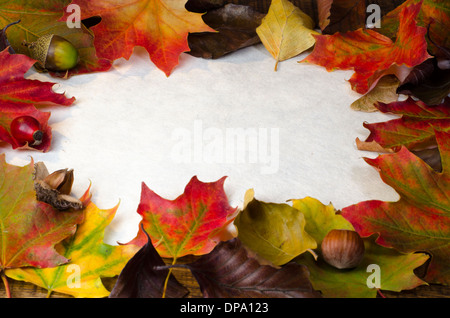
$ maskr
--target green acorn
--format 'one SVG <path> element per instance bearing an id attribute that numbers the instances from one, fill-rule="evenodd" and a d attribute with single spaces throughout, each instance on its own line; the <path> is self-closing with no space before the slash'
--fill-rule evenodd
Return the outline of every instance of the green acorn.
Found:
<path id="1" fill-rule="evenodd" d="M 38 61 L 38 65 L 45 70 L 56 71 L 66 71 L 75 67 L 79 61 L 78 51 L 71 42 L 60 36 L 52 34 L 48 34 L 38 38 L 35 42 L 29 43 L 23 42 L 30 50 L 32 58 Z"/>

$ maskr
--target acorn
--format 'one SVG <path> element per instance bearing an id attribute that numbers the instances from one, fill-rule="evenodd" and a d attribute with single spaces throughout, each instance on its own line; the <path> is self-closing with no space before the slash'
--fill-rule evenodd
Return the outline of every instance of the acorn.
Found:
<path id="1" fill-rule="evenodd" d="M 30 43 L 24 42 L 23 45 L 27 46 L 30 50 L 32 58 L 38 61 L 38 65 L 43 69 L 57 72 L 70 70 L 78 64 L 79 60 L 78 52 L 74 45 L 63 37 L 53 34 L 48 34 L 38 38 L 35 42 Z"/>
<path id="2" fill-rule="evenodd" d="M 36 118 L 29 116 L 21 116 L 14 118 L 10 125 L 10 131 L 15 140 L 23 145 L 27 143 L 31 146 L 36 146 L 41 144 L 43 139 L 44 135 L 43 131 L 41 130 L 41 126 L 39 122 Z"/>
<path id="3" fill-rule="evenodd" d="M 363 259 L 365 251 L 364 242 L 356 231 L 339 229 L 330 230 L 323 240 L 321 246 L 321 252 L 324 259 L 329 265 L 339 269 L 348 269 L 356 267 Z"/>

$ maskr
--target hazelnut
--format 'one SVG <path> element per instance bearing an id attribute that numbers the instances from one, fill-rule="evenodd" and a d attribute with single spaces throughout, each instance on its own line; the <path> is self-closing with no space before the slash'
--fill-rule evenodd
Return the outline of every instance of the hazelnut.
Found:
<path id="1" fill-rule="evenodd" d="M 325 237 L 322 242 L 321 247 L 322 256 L 327 263 L 339 269 L 347 269 L 356 267 L 362 261 L 365 251 L 364 242 L 356 231 L 337 229 L 332 229 Z"/>

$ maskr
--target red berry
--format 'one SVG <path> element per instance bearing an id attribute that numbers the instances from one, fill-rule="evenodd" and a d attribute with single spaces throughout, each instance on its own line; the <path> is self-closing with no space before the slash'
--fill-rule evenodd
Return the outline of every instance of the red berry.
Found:
<path id="1" fill-rule="evenodd" d="M 35 146 L 41 144 L 44 135 L 41 129 L 39 121 L 35 118 L 30 116 L 21 116 L 15 118 L 11 123 L 10 127 L 12 136 L 20 143 L 25 144 L 27 141 L 31 146 Z"/>

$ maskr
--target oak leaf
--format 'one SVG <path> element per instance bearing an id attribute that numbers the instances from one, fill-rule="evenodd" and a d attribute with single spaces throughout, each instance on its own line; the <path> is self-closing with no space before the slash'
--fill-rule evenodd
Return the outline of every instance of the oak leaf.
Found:
<path id="1" fill-rule="evenodd" d="M 12 279 L 27 281 L 48 290 L 49 295 L 53 292 L 58 292 L 78 297 L 96 298 L 109 296 L 109 292 L 102 283 L 101 277 L 113 277 L 119 275 L 127 262 L 137 251 L 138 247 L 132 245 L 120 246 L 112 246 L 103 242 L 104 233 L 105 229 L 114 217 L 117 207 L 104 210 L 98 207 L 91 201 L 84 210 L 84 219 L 74 234 L 56 246 L 57 251 L 66 258 L 71 259 L 69 263 L 55 267 L 42 269 L 36 268 L 23 268 L 6 271 L 6 275 Z"/>
<path id="2" fill-rule="evenodd" d="M 403 146 L 397 153 L 381 155 L 374 159 L 365 159 L 366 162 L 378 170 L 383 181 L 396 190 L 401 198 L 395 202 L 385 202 L 377 200 L 365 201 L 342 209 L 342 215 L 351 222 L 355 229 L 364 237 L 375 233 L 379 235 L 377 242 L 381 245 L 394 248 L 405 253 L 424 251 L 432 255 L 431 260 L 424 279 L 430 283 L 450 284 L 450 268 L 447 263 L 450 258 L 450 201 L 449 197 L 450 189 L 450 133 L 436 130 L 435 134 L 441 157 L 442 167 L 442 172 L 437 172 Z"/>
<path id="3" fill-rule="evenodd" d="M 370 29 L 361 29 L 344 33 L 337 33 L 333 35 L 315 35 L 316 43 L 313 52 L 301 61 L 317 64 L 325 67 L 329 71 L 337 69 L 347 70 L 352 68 L 355 72 L 349 80 L 353 90 L 361 94 L 365 94 L 374 87 L 380 78 L 385 75 L 392 74 L 396 75 L 402 81 L 409 71 L 403 69 L 418 65 L 430 57 L 427 52 L 427 43 L 424 36 L 426 32 L 425 28 L 416 25 L 415 19 L 420 9 L 420 4 L 414 4 L 403 8 L 399 15 L 400 22 L 395 42 L 383 35 Z"/>
<path id="4" fill-rule="evenodd" d="M 151 190 L 142 182 L 141 200 L 137 211 L 142 217 L 138 234 L 130 243 L 139 246 L 143 246 L 148 242 L 142 227 L 150 237 L 156 249 L 161 257 L 174 258 L 174 262 L 178 258 L 189 254 L 200 255 L 210 252 L 218 242 L 229 237 L 227 228 L 233 221 L 238 210 L 230 206 L 223 188 L 225 177 L 210 183 L 204 183 L 193 177 L 185 188 L 184 193 L 174 200 L 168 200 L 161 197 Z"/>
<path id="5" fill-rule="evenodd" d="M 288 0 L 272 0 L 271 5 L 267 14 L 263 19 L 261 25 L 256 30 L 259 37 L 266 48 L 276 60 L 275 71 L 279 61 L 283 61 L 293 57 L 299 54 L 313 46 L 315 41 L 313 34 L 320 34 L 313 30 L 314 24 L 313 20 L 306 14 Z"/>
<path id="6" fill-rule="evenodd" d="M 281 265 L 286 263 L 307 250 L 315 249 L 317 245 L 316 241 L 305 231 L 305 220 L 303 214 L 296 209 L 287 204 L 268 203 L 256 200 L 253 195 L 253 190 L 247 191 L 243 210 L 239 213 L 234 222 L 238 230 L 238 237 L 243 244 L 261 257 L 276 265 Z"/>
<path id="7" fill-rule="evenodd" d="M 204 23 L 200 14 L 187 11 L 184 6 L 187 1 L 167 0 L 123 0 L 120 4 L 110 1 L 73 0 L 71 4 L 80 5 L 82 19 L 98 16 L 103 20 L 92 28 L 95 35 L 94 43 L 98 56 L 112 61 L 122 57 L 129 60 L 135 46 L 142 46 L 149 52 L 151 61 L 168 76 L 178 63 L 179 55 L 189 50 L 187 38 L 189 32 L 215 32 Z"/>

